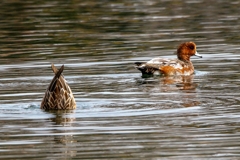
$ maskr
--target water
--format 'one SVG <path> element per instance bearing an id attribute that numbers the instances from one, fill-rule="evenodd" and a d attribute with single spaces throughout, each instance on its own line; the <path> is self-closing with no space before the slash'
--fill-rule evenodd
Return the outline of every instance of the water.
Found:
<path id="1" fill-rule="evenodd" d="M 240 3 L 236 1 L 209 1 L 205 0 L 197 1 L 190 0 L 182 1 L 175 0 L 121 1 L 32 1 L 0 1 L 0 9 L 0 129 L 1 134 L 0 143 L 0 159 L 7 159 L 176 159 L 237 159 L 240 155 L 240 133 L 239 129 L 240 117 L 239 69 L 240 55 L 239 38 L 240 20 L 239 11 Z M 194 41 L 197 45 L 198 52 L 203 55 L 202 59 L 192 58 L 196 71 L 195 75 L 184 77 L 156 77 L 142 78 L 140 72 L 133 67 L 134 61 L 144 61 L 159 56 L 171 58 L 177 57 L 174 53 L 178 45 L 185 41 Z M 73 111 L 46 112 L 40 109 L 40 103 L 45 91 L 53 76 L 50 66 L 52 62 L 59 67 L 65 63 L 64 75 L 72 89 L 77 103 L 77 109 Z"/>

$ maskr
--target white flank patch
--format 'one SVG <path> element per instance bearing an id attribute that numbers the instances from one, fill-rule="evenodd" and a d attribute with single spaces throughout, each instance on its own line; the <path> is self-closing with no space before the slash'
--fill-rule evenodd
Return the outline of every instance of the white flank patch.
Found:
<path id="1" fill-rule="evenodd" d="M 152 74 L 156 76 L 161 75 L 160 71 L 159 70 L 156 71 Z"/>

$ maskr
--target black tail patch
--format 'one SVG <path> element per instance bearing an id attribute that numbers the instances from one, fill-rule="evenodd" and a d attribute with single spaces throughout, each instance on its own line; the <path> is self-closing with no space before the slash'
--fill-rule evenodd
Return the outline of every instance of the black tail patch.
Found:
<path id="1" fill-rule="evenodd" d="M 142 62 L 135 62 L 134 64 L 138 66 L 140 66 L 145 63 Z"/>

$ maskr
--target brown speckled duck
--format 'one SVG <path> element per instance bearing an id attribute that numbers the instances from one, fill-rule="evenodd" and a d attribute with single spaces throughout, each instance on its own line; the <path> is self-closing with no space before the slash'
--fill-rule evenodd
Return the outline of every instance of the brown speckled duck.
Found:
<path id="1" fill-rule="evenodd" d="M 53 71 L 55 74 L 55 75 L 52 80 L 46 91 L 42 101 L 41 104 L 41 109 L 50 110 L 72 110 L 76 108 L 76 103 L 73 95 L 71 90 L 64 77 L 62 74 L 64 67 L 64 65 L 63 64 L 59 70 L 52 64 L 51 66 Z"/>

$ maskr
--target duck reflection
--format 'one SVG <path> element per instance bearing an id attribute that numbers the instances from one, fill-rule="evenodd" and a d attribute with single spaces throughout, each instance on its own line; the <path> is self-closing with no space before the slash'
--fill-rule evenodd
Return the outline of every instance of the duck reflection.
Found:
<path id="1" fill-rule="evenodd" d="M 51 120 L 53 123 L 54 121 L 56 125 L 68 126 L 72 126 L 70 125 L 74 122 L 75 118 L 73 117 L 72 116 L 74 112 L 73 110 L 48 110 L 50 111 L 46 111 L 54 115 L 53 119 L 52 117 Z"/>
<path id="2" fill-rule="evenodd" d="M 161 80 L 163 84 L 170 85 L 175 85 L 176 89 L 183 90 L 195 90 L 197 88 L 197 84 L 192 82 L 193 78 L 194 78 L 192 74 L 191 76 L 181 76 L 167 77 L 163 77 Z M 172 89 L 174 89 L 173 86 Z"/>
<path id="3" fill-rule="evenodd" d="M 74 136 L 71 134 L 73 129 L 71 128 L 73 123 L 75 122 L 74 111 L 75 110 L 52 110 L 48 111 L 45 111 L 52 114 L 53 116 L 53 117 L 49 119 L 53 122 L 52 126 L 54 135 L 54 140 L 56 147 L 61 144 L 60 148 L 65 148 L 61 151 L 56 151 L 59 152 L 62 156 L 64 158 L 71 158 L 76 156 L 76 152 L 75 147 L 77 141 L 75 139 L 74 141 Z"/>
<path id="4" fill-rule="evenodd" d="M 162 98 L 162 100 L 171 100 L 172 102 L 176 102 L 182 106 L 186 107 L 190 107 L 195 106 L 200 104 L 200 103 L 197 97 L 196 89 L 198 86 L 198 84 L 194 82 L 193 83 L 194 75 L 189 75 L 191 76 L 172 76 L 152 77 L 144 77 L 140 80 L 137 80 L 137 84 L 143 86 L 145 92 L 149 92 L 150 94 L 155 96 L 161 94 L 160 98 Z"/>

